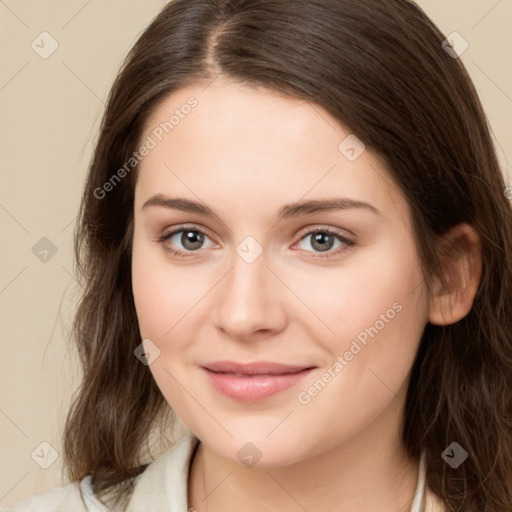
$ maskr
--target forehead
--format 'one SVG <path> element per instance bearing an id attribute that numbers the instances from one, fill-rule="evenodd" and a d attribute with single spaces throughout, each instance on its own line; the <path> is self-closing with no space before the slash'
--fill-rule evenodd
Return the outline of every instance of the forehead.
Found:
<path id="1" fill-rule="evenodd" d="M 262 88 L 251 87 L 230 82 L 215 81 L 211 84 L 194 84 L 181 89 L 168 96 L 147 120 L 141 141 L 152 139 L 154 146 L 140 163 L 136 192 L 136 203 L 140 206 L 151 194 L 180 192 L 207 200 L 214 195 L 220 200 L 220 195 L 233 200 L 236 195 L 246 206 L 249 199 L 253 205 L 269 206 L 275 199 L 276 205 L 296 201 L 306 196 L 310 198 L 324 196 L 341 195 L 376 203 L 381 210 L 389 206 L 406 208 L 403 198 L 392 182 L 379 159 L 356 138 L 347 127 L 318 105 Z"/>

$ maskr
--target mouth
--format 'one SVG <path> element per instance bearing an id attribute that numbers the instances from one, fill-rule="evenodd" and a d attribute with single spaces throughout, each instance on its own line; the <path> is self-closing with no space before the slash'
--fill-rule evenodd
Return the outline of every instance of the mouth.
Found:
<path id="1" fill-rule="evenodd" d="M 317 367 L 302 365 L 286 365 L 272 362 L 238 363 L 227 361 L 221 361 L 201 366 L 201 370 L 205 372 L 213 388 L 224 395 L 236 400 L 244 402 L 260 401 L 288 388 L 296 384 L 312 372 Z"/>
<path id="2" fill-rule="evenodd" d="M 238 374 L 243 376 L 252 375 L 279 375 L 299 372 L 314 366 L 311 365 L 289 365 L 280 363 L 264 361 L 259 362 L 241 363 L 230 361 L 218 361 L 205 364 L 202 367 L 206 369 L 217 373 Z"/>

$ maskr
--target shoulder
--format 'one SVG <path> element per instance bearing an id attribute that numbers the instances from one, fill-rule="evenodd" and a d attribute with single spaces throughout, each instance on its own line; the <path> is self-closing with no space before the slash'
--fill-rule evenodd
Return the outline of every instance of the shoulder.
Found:
<path id="1" fill-rule="evenodd" d="M 73 482 L 59 487 L 55 487 L 16 502 L 6 507 L 1 507 L 1 512 L 62 512 L 66 511 L 83 512 L 88 512 L 82 496 L 82 482 Z"/>
<path id="2" fill-rule="evenodd" d="M 134 479 L 135 487 L 125 512 L 137 512 L 141 510 L 157 510 L 161 512 L 173 510 L 187 510 L 187 481 L 189 465 L 195 449 L 199 441 L 191 431 L 187 431 L 184 436 L 169 448 L 159 457 L 147 466 L 143 472 Z M 110 508 L 95 495 L 90 484 L 91 477 L 88 475 L 79 482 L 73 482 L 63 486 L 50 489 L 5 507 L 0 506 L 0 512 L 111 512 Z"/>

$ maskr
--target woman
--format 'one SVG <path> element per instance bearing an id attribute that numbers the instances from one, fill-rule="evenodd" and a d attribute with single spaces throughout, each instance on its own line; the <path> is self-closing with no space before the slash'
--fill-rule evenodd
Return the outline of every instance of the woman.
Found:
<path id="1" fill-rule="evenodd" d="M 415 4 L 405 0 L 291 0 L 172 0 L 137 40 L 112 88 L 84 192 L 76 239 L 77 263 L 85 288 L 74 326 L 85 377 L 66 422 L 65 457 L 71 483 L 20 502 L 6 510 L 198 510 L 287 510 L 506 512 L 512 509 L 511 369 L 512 365 L 512 211 L 482 108 L 470 78 L 444 36 Z M 186 434 L 157 457 L 146 450 L 155 438 L 164 440 L 178 417 Z"/>

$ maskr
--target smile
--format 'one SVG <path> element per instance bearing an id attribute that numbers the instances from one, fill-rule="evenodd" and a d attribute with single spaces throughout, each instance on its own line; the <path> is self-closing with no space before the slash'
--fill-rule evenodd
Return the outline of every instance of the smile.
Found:
<path id="1" fill-rule="evenodd" d="M 206 374 L 213 388 L 224 395 L 239 401 L 250 402 L 262 400 L 271 396 L 296 384 L 312 372 L 314 367 L 287 366 L 274 363 L 254 363 L 247 365 L 225 362 L 221 362 L 200 367 L 202 371 Z"/>

